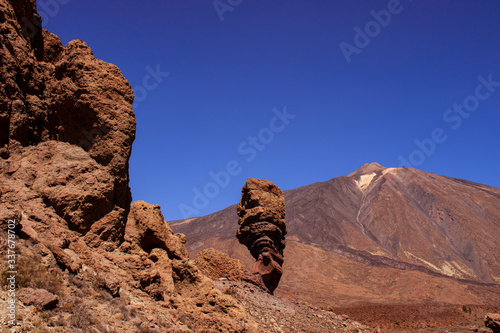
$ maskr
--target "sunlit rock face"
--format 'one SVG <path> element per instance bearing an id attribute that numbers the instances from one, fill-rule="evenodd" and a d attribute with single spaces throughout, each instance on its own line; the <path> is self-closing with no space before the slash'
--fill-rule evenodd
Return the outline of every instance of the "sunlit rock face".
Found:
<path id="1" fill-rule="evenodd" d="M 252 178 L 249 178 L 242 189 L 242 197 L 237 209 L 239 220 L 238 219 L 239 228 L 236 235 L 239 241 L 249 249 L 253 257 L 257 260 L 254 264 L 249 274 L 247 274 L 242 278 L 259 286 L 272 294 L 278 285 L 283 272 L 282 268 L 283 262 L 283 251 L 285 247 L 286 224 L 285 221 L 285 202 L 283 193 L 279 187 L 269 181 Z"/>

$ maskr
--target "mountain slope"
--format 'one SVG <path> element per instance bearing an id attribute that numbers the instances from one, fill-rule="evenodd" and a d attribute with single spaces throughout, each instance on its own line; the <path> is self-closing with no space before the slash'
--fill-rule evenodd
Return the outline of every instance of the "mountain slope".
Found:
<path id="1" fill-rule="evenodd" d="M 310 277 L 318 278 L 331 266 L 345 263 L 344 274 L 350 287 L 358 287 L 366 280 L 365 276 L 355 277 L 359 271 L 385 268 L 397 271 L 394 276 L 399 282 L 384 280 L 378 291 L 372 294 L 366 293 L 358 301 L 409 300 L 419 301 L 424 298 L 454 303 L 468 298 L 475 303 L 486 303 L 493 298 L 489 293 L 497 294 L 500 281 L 500 200 L 500 190 L 488 186 L 405 168 L 385 168 L 375 163 L 365 165 L 351 174 L 285 192 L 288 247 L 285 252 L 285 270 L 281 290 L 294 294 L 309 294 L 308 299 L 317 300 L 338 299 L 340 289 L 330 288 L 335 283 L 324 280 L 320 286 L 311 287 Z M 237 220 L 235 205 L 207 216 L 171 223 L 173 230 L 187 234 L 187 249 L 193 253 L 211 246 L 224 251 L 248 264 L 250 259 L 235 239 Z M 430 289 L 422 288 L 414 294 L 414 288 L 409 288 L 405 280 L 412 281 L 432 280 L 435 285 L 444 288 L 461 283 L 468 286 L 462 296 L 443 299 L 439 293 L 432 293 Z M 300 265 L 296 257 L 307 251 L 317 253 L 308 257 L 304 268 L 310 272 L 309 276 L 291 276 L 292 268 L 286 269 L 292 263 Z M 331 290 L 318 297 L 318 290 Z M 468 290 L 473 286 L 480 288 L 481 292 Z M 338 278 L 338 273 L 331 271 L 332 279 Z M 401 286 L 391 290 L 391 283 Z M 332 262 L 325 266 L 322 262 Z"/>

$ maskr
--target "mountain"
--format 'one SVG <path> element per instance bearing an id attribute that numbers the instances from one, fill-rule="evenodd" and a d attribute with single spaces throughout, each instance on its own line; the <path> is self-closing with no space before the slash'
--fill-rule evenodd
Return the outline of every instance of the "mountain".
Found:
<path id="1" fill-rule="evenodd" d="M 456 304 L 500 304 L 500 189 L 463 180 L 433 174 L 410 168 L 386 168 L 376 163 L 367 164 L 350 174 L 284 192 L 286 205 L 287 245 L 284 255 L 284 275 L 276 293 L 305 299 L 318 304 L 337 306 L 367 303 L 385 303 L 430 302 Z M 235 238 L 237 226 L 236 205 L 202 217 L 170 222 L 174 231 L 186 234 L 188 251 L 193 254 L 208 247 L 213 247 L 241 260 L 248 267 L 252 260 Z"/>

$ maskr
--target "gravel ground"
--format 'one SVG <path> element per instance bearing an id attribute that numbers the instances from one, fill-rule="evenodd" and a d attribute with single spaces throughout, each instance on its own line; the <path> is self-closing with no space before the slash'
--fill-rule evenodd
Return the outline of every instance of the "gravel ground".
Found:
<path id="1" fill-rule="evenodd" d="M 231 295 L 242 304 L 253 318 L 260 326 L 261 332 L 272 333 L 315 332 L 319 333 L 330 332 L 371 332 L 374 330 L 350 319 L 346 315 L 341 316 L 337 315 L 332 312 L 323 310 L 303 302 L 295 302 L 291 300 L 277 296 L 270 295 L 254 285 L 244 282 L 222 281 L 216 281 L 215 284 L 223 293 Z"/>

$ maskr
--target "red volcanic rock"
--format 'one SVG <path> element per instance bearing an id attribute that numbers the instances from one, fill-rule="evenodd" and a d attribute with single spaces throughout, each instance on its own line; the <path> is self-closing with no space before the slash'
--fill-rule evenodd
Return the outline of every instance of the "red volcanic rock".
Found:
<path id="1" fill-rule="evenodd" d="M 254 263 L 250 272 L 242 277 L 243 280 L 251 282 L 261 287 L 272 294 L 277 287 L 283 273 L 282 265 L 283 263 L 283 257 L 269 248 L 264 248 L 260 254 L 256 262 Z"/>
<path id="2" fill-rule="evenodd" d="M 10 159 L 5 162 L 9 182 L 15 188 L 23 185 L 27 186 L 43 199 L 44 203 L 54 209 L 56 213 L 66 221 L 71 229 L 83 233 L 89 231 L 93 224 L 115 208 L 113 196 L 114 189 L 113 178 L 106 168 L 96 162 L 81 148 L 67 143 L 54 141 L 41 142 L 35 147 L 29 147 L 21 148 L 22 153 L 16 159 Z M 93 178 L 94 182 L 89 184 L 88 180 Z"/>
<path id="3" fill-rule="evenodd" d="M 257 259 L 263 247 L 270 247 L 275 251 L 282 254 L 285 246 L 285 241 L 284 237 L 286 233 L 285 214 L 285 200 L 282 192 L 276 185 L 269 181 L 252 178 L 249 178 L 242 189 L 242 198 L 237 208 L 239 228 L 236 235 L 239 241 L 248 247 L 253 257 Z"/>
<path id="4" fill-rule="evenodd" d="M 135 117 L 132 109 L 133 95 L 132 89 L 117 67 L 95 58 L 90 48 L 82 41 L 71 41 L 64 48 L 58 37 L 42 29 L 34 0 L 0 0 L 0 229 L 0 247 L 14 252 L 24 260 L 16 263 L 19 277 L 30 279 L 30 285 L 43 289 L 25 289 L 18 292 L 22 303 L 48 310 L 60 304 L 56 318 L 48 323 L 26 307 L 16 309 L 23 318 L 20 330 L 28 331 L 35 327 L 42 331 L 50 330 L 107 331 L 111 327 L 120 327 L 121 331 L 136 331 L 144 317 L 140 331 L 177 331 L 195 327 L 201 330 L 232 332 L 257 332 L 256 325 L 241 306 L 230 297 L 217 290 L 212 281 L 201 273 L 189 257 L 185 247 L 186 239 L 182 234 L 174 234 L 164 219 L 159 206 L 140 202 L 130 205 L 128 162 L 135 133 Z M 6 299 L 5 289 L 0 297 Z M 47 287 L 57 294 L 52 296 Z"/>
<path id="5" fill-rule="evenodd" d="M 167 251 L 170 259 L 183 259 L 188 258 L 188 254 L 185 248 L 185 244 L 186 240 L 184 235 L 180 234 L 174 234 L 170 227 L 164 219 L 159 205 L 154 205 L 141 201 L 135 201 L 131 206 L 125 231 L 125 240 L 145 251 L 149 253 L 155 248 L 159 248 Z"/>
<path id="6" fill-rule="evenodd" d="M 7 165 L 16 180 L 34 191 L 33 195 L 41 198 L 46 205 L 54 208 L 55 212 L 65 220 L 71 229 L 87 236 L 87 242 L 97 245 L 103 240 L 118 242 L 122 239 L 126 217 L 131 200 L 129 186 L 128 163 L 135 134 L 135 117 L 132 109 L 133 93 L 131 86 L 117 67 L 94 57 L 91 49 L 81 40 L 70 41 L 64 48 L 57 36 L 41 29 L 41 20 L 34 6 L 34 2 L 1 0 L 0 5 L 2 16 L 0 23 L 0 133 L 0 156 L 3 165 Z M 25 157 L 20 162 L 19 156 Z"/>
<path id="7" fill-rule="evenodd" d="M 285 237 L 286 232 L 285 215 L 285 200 L 282 192 L 276 185 L 269 181 L 251 178 L 249 178 L 242 189 L 242 197 L 240 202 L 237 207 L 239 228 L 236 235 L 239 241 L 249 249 L 252 255 L 257 261 L 253 266 L 251 272 L 243 277 L 243 279 L 258 285 L 272 294 L 278 285 L 282 274 L 283 256 L 283 251 L 285 247 Z"/>
<path id="8" fill-rule="evenodd" d="M 23 294 L 19 299 L 26 305 L 33 305 L 39 308 L 39 309 L 48 310 L 55 308 L 59 302 L 58 296 L 54 295 L 48 291 L 44 289 L 40 289 L 24 288 L 23 290 Z"/>
<path id="9" fill-rule="evenodd" d="M 352 174 L 285 191 L 287 235 L 287 273 L 280 281 L 280 293 L 301 296 L 318 304 L 327 305 L 333 299 L 339 304 L 349 304 L 353 302 L 393 303 L 420 302 L 424 299 L 437 303 L 464 304 L 500 304 L 499 280 L 500 272 L 500 207 L 500 189 L 464 180 L 437 175 L 410 168 L 387 168 L 374 163 L 363 166 Z M 253 262 L 233 239 L 238 227 L 234 222 L 238 217 L 235 205 L 209 215 L 179 222 L 173 226 L 174 231 L 186 234 L 190 253 L 210 247 L 229 253 L 248 266 Z"/>
<path id="10" fill-rule="evenodd" d="M 230 258 L 228 254 L 216 250 L 211 248 L 202 251 L 198 254 L 195 261 L 200 271 L 213 280 L 224 279 L 231 281 L 239 281 L 246 271 L 239 260 Z"/>
<path id="11" fill-rule="evenodd" d="M 485 326 L 489 328 L 494 332 L 492 333 L 500 333 L 500 314 L 494 313 L 488 313 L 485 317 Z"/>

